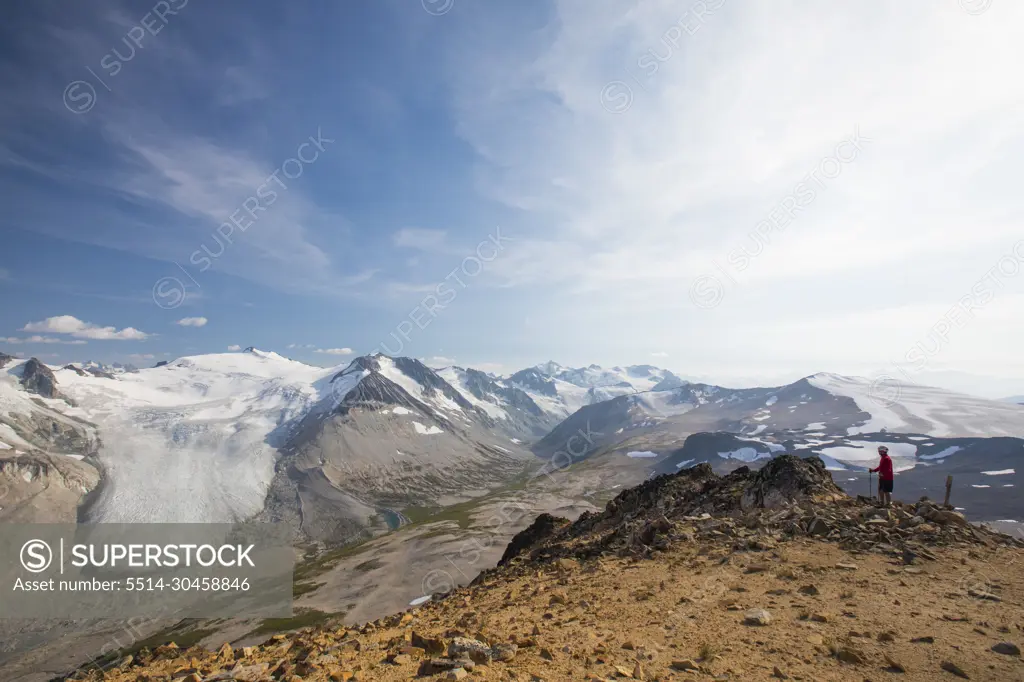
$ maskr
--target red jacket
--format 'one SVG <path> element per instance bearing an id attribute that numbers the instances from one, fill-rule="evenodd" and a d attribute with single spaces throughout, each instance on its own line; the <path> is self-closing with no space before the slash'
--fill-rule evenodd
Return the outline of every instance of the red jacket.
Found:
<path id="1" fill-rule="evenodd" d="M 878 468 L 870 469 L 871 472 L 879 472 L 879 479 L 889 481 L 894 480 L 894 477 L 892 461 L 888 454 L 882 454 Z"/>

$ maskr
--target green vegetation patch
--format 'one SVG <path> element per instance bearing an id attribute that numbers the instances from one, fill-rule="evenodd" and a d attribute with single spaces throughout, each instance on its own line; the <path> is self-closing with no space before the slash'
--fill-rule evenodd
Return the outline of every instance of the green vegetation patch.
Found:
<path id="1" fill-rule="evenodd" d="M 345 612 L 325 612 L 314 609 L 300 609 L 295 609 L 295 615 L 289 618 L 272 618 L 264 619 L 256 629 L 245 636 L 255 636 L 290 631 L 321 624 L 329 620 L 343 616 Z"/>

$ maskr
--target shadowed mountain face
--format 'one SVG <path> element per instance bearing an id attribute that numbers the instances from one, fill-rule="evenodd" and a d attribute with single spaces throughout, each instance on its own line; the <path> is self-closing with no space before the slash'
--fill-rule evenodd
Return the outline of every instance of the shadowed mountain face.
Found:
<path id="1" fill-rule="evenodd" d="M 530 457 L 510 439 L 487 413 L 473 404 L 436 373 L 414 359 L 373 356 L 358 359 L 330 379 L 331 393 L 296 423 L 284 426 L 271 436 L 280 443 L 280 455 L 263 516 L 275 520 L 290 521 L 312 539 L 333 542 L 347 540 L 375 522 L 373 517 L 385 512 L 401 519 L 401 510 L 410 507 L 431 507 L 481 492 L 522 473 Z"/>
<path id="2" fill-rule="evenodd" d="M 510 382 L 541 394 L 553 397 L 557 395 L 557 389 L 553 380 L 536 368 L 528 368 L 512 374 L 509 378 Z"/>
<path id="3" fill-rule="evenodd" d="M 777 388 L 732 389 L 704 384 L 690 384 L 668 391 L 651 391 L 624 396 L 583 408 L 563 422 L 535 446 L 534 453 L 548 458 L 561 447 L 571 435 L 588 424 L 591 432 L 599 432 L 598 445 L 606 448 L 641 436 L 672 443 L 698 431 L 721 431 L 756 434 L 766 431 L 802 431 L 810 425 L 818 425 L 831 431 L 845 430 L 868 419 L 870 415 L 860 409 L 852 398 L 834 395 L 802 380 L 788 386 Z"/>
<path id="4" fill-rule="evenodd" d="M 54 399 L 63 398 L 57 388 L 57 380 L 52 370 L 35 358 L 31 358 L 23 365 L 20 383 L 27 391 L 38 394 L 44 397 Z"/>
<path id="5" fill-rule="evenodd" d="M 562 418 L 559 413 L 543 409 L 528 393 L 513 382 L 500 379 L 479 370 L 449 367 L 439 371 L 438 376 L 448 382 L 468 402 L 494 419 L 499 428 L 520 439 L 536 440 L 546 434 Z"/>

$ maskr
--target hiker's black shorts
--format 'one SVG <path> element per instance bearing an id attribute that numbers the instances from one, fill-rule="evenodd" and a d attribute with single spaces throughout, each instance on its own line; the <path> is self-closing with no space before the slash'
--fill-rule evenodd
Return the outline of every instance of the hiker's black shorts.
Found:
<path id="1" fill-rule="evenodd" d="M 893 480 L 879 480 L 879 488 L 881 492 L 889 493 L 893 493 Z"/>

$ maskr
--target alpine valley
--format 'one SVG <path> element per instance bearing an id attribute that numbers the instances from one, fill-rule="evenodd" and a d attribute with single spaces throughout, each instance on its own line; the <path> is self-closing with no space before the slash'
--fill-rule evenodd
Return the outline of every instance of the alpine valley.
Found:
<path id="1" fill-rule="evenodd" d="M 599 511 L 622 491 L 657 476 L 707 464 L 719 476 L 739 469 L 758 470 L 782 455 L 818 456 L 837 484 L 851 495 L 868 494 L 878 444 L 888 444 L 896 468 L 896 500 L 943 499 L 947 475 L 955 478 L 952 503 L 970 520 L 1018 534 L 1024 503 L 1015 487 L 1024 454 L 1024 404 L 983 399 L 919 385 L 882 385 L 869 380 L 822 373 L 779 387 L 733 388 L 693 382 L 652 365 L 571 368 L 548 362 L 504 376 L 456 366 L 434 369 L 413 358 L 371 355 L 329 368 L 308 365 L 274 353 L 251 348 L 241 352 L 184 357 L 147 369 L 91 363 L 56 366 L 0 354 L 0 522 L 229 522 L 248 520 L 286 523 L 296 535 L 295 619 L 279 622 L 225 619 L 212 623 L 171 618 L 147 622 L 137 636 L 218 645 L 262 641 L 266 632 L 293 629 L 330 617 L 356 623 L 386 616 L 469 582 L 500 559 L 509 542 L 543 512 L 571 519 Z M 116 632 L 110 623 L 8 621 L 0 630 L 0 679 L 43 680 L 88 660 Z"/>

